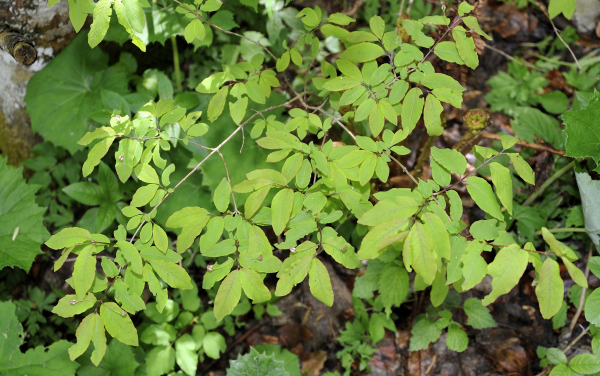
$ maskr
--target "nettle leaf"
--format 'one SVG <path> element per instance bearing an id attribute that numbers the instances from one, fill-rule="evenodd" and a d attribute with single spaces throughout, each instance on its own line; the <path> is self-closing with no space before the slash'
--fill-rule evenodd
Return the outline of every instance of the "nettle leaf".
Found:
<path id="1" fill-rule="evenodd" d="M 564 295 L 564 284 L 560 276 L 560 272 L 558 263 L 550 258 L 547 258 L 544 262 L 539 272 L 538 283 L 535 292 L 539 302 L 541 315 L 546 319 L 550 319 L 560 310 Z"/>
<path id="2" fill-rule="evenodd" d="M 483 306 L 481 300 L 474 298 L 468 298 L 464 303 L 464 310 L 467 317 L 467 325 L 468 325 L 476 329 L 482 329 L 495 327 L 497 326 L 487 307 Z"/>
<path id="3" fill-rule="evenodd" d="M 319 260 L 313 257 L 309 272 L 309 284 L 310 290 L 314 297 L 321 301 L 326 305 L 332 307 L 334 296 L 328 271 L 324 264 Z"/>
<path id="4" fill-rule="evenodd" d="M 274 354 L 266 355 L 266 353 L 259 352 L 253 346 L 248 354 L 239 356 L 237 360 L 230 360 L 230 366 L 227 370 L 227 375 L 232 376 L 252 376 L 256 375 L 267 376 L 290 376 L 290 373 L 286 370 L 286 366 L 284 360 L 276 360 L 275 355 Z"/>
<path id="5" fill-rule="evenodd" d="M 477 205 L 483 210 L 497 219 L 503 222 L 504 217 L 501 211 L 495 195 L 489 183 L 480 177 L 472 176 L 465 180 L 468 182 L 467 189 L 469 193 Z"/>
<path id="6" fill-rule="evenodd" d="M 561 118 L 565 124 L 565 131 L 567 135 L 566 146 L 566 155 L 575 158 L 584 158 L 589 157 L 593 158 L 596 163 L 600 163 L 600 137 L 594 124 L 600 115 L 600 93 L 595 93 L 585 109 L 575 111 L 571 110 L 563 114 Z"/>
<path id="7" fill-rule="evenodd" d="M 43 215 L 46 209 L 38 207 L 35 200 L 35 194 L 38 189 L 35 185 L 27 185 L 22 177 L 22 168 L 17 169 L 7 165 L 8 159 L 0 157 L 0 179 L 2 183 L 0 187 L 0 228 L 0 269 L 8 266 L 13 267 L 18 266 L 28 272 L 36 256 L 42 252 L 40 248 L 42 242 L 48 238 L 49 234 L 43 225 Z M 60 242 L 55 241 L 49 243 L 58 249 L 69 246 L 61 246 Z"/>
<path id="8" fill-rule="evenodd" d="M 404 267 L 402 267 L 395 263 L 387 263 L 383 268 L 380 274 L 377 285 L 383 306 L 387 308 L 398 307 L 408 298 L 410 284 L 408 273 Z"/>
<path id="9" fill-rule="evenodd" d="M 458 352 L 462 352 L 467 349 L 469 340 L 467 334 L 458 323 L 453 323 L 449 324 L 446 340 L 446 344 L 448 348 L 454 351 Z"/>
<path id="10" fill-rule="evenodd" d="M 413 326 L 411 333 L 411 337 L 409 351 L 415 351 L 424 350 L 428 348 L 430 343 L 437 341 L 441 335 L 441 329 L 432 321 L 421 316 L 418 320 Z"/>
<path id="11" fill-rule="evenodd" d="M 222 282 L 215 297 L 214 308 L 214 314 L 217 321 L 221 321 L 226 316 L 230 314 L 237 305 L 241 297 L 242 285 L 238 270 L 233 270 Z"/>
<path id="12" fill-rule="evenodd" d="M 488 265 L 487 271 L 489 275 L 493 277 L 492 286 L 492 291 L 482 301 L 482 305 L 488 305 L 496 300 L 500 295 L 507 294 L 516 285 L 525 271 L 529 260 L 528 252 L 522 249 L 517 244 L 513 244 L 501 249 L 496 256 L 493 262 Z"/>
<path id="13" fill-rule="evenodd" d="M 592 354 L 579 354 L 570 360 L 569 367 L 575 372 L 581 374 L 594 374 L 600 371 L 600 357 Z"/>

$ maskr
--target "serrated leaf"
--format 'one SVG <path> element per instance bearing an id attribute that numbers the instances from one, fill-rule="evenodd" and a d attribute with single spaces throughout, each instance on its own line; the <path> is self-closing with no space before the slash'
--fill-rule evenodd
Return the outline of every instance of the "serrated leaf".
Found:
<path id="1" fill-rule="evenodd" d="M 409 351 L 415 351 L 424 350 L 428 348 L 429 344 L 438 340 L 441 335 L 441 329 L 438 328 L 434 322 L 426 318 L 422 318 L 413 325 L 413 327 L 411 331 L 411 335 Z"/>
<path id="2" fill-rule="evenodd" d="M 446 339 L 446 344 L 448 348 L 454 351 L 458 352 L 462 352 L 467 349 L 469 340 L 467 333 L 463 331 L 460 325 L 456 323 L 451 323 L 448 328 L 448 331 Z"/>
<path id="3" fill-rule="evenodd" d="M 474 298 L 468 298 L 464 303 L 464 310 L 467 317 L 467 325 L 468 325 L 476 329 L 482 329 L 495 327 L 497 326 L 487 307 L 483 306 L 481 300 Z"/>
<path id="4" fill-rule="evenodd" d="M 600 371 L 600 357 L 592 354 L 579 354 L 572 359 L 569 363 L 569 367 L 575 372 L 581 374 L 594 374 Z"/>
<path id="5" fill-rule="evenodd" d="M 590 100 L 586 108 L 575 111 L 571 110 L 563 114 L 561 118 L 565 124 L 565 131 L 567 135 L 566 144 L 566 155 L 575 158 L 584 158 L 589 157 L 593 158 L 596 163 L 600 162 L 600 136 L 595 125 L 596 121 L 600 115 L 600 94 L 596 93 Z"/>
<path id="6" fill-rule="evenodd" d="M 290 373 L 286 371 L 285 363 L 281 360 L 276 360 L 274 355 L 268 355 L 258 352 L 255 348 L 251 348 L 250 352 L 242 356 L 239 356 L 237 360 L 230 360 L 230 366 L 227 370 L 227 376 L 249 376 L 253 375 L 270 376 L 290 376 Z"/>

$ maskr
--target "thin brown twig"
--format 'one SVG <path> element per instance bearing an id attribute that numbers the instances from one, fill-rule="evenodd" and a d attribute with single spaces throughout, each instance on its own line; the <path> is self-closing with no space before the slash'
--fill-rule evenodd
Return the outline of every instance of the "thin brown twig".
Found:
<path id="1" fill-rule="evenodd" d="M 517 141 L 517 145 L 528 148 L 538 150 L 550 152 L 550 153 L 560 155 L 565 155 L 565 151 L 556 150 L 552 148 L 546 146 L 528 142 L 522 141 Z M 486 132 L 483 132 L 479 135 L 482 137 L 495 140 L 501 140 L 501 137 L 502 136 Z"/>
<path id="2" fill-rule="evenodd" d="M 545 72 L 544 71 L 543 69 L 538 67 L 533 64 L 526 61 L 522 61 L 518 60 L 501 50 L 493 46 L 483 43 L 483 46 L 495 52 L 516 63 L 523 66 L 529 67 L 529 68 L 537 70 L 541 72 Z"/>
<path id="3" fill-rule="evenodd" d="M 545 5 L 538 1 L 535 1 L 536 5 L 541 9 L 544 14 L 548 19 L 556 35 L 570 53 L 579 71 L 583 73 L 587 76 L 595 80 L 600 82 L 600 78 L 595 77 L 586 72 L 580 64 L 576 56 L 573 51 L 570 47 L 561 36 L 559 31 L 552 20 L 548 13 Z"/>

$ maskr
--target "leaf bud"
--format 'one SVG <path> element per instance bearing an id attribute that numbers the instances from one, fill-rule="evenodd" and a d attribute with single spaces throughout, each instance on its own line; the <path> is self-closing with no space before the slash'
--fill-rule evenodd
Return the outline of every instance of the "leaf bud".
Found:
<path id="1" fill-rule="evenodd" d="M 212 271 L 213 269 L 213 265 L 209 265 L 211 264 L 207 265 L 206 269 L 209 271 Z"/>
<path id="2" fill-rule="evenodd" d="M 75 299 L 71 299 L 70 302 L 71 305 L 75 305 L 76 303 Z"/>
<path id="3" fill-rule="evenodd" d="M 294 246 L 290 247 L 290 252 L 295 253 L 296 251 L 296 247 L 292 247 Z"/>

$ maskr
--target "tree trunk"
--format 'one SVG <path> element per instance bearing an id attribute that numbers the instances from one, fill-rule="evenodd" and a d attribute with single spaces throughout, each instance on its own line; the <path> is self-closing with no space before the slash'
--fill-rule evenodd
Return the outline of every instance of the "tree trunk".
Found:
<path id="1" fill-rule="evenodd" d="M 69 21 L 68 2 L 64 0 L 49 8 L 46 0 L 0 0 L 0 151 L 3 156 L 8 156 L 10 164 L 19 165 L 30 156 L 30 149 L 42 139 L 32 133 L 29 117 L 25 110 L 24 98 L 27 84 L 32 75 L 41 69 L 74 38 L 75 32 Z"/>

